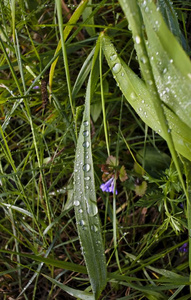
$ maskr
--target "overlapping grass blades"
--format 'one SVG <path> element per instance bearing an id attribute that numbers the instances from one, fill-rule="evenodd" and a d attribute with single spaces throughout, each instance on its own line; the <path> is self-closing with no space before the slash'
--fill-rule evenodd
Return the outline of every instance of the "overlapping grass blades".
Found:
<path id="1" fill-rule="evenodd" d="M 96 300 L 99 296 L 106 283 L 106 264 L 103 244 L 97 206 L 94 179 L 94 173 L 91 146 L 90 112 L 90 103 L 93 91 L 99 75 L 97 65 L 97 58 L 99 50 L 99 40 L 98 40 L 92 64 L 92 67 L 87 87 L 85 105 L 84 113 L 77 144 L 74 168 L 74 205 L 77 224 L 78 231 L 82 250 L 85 260 L 93 292 Z"/>
<path id="2" fill-rule="evenodd" d="M 137 113 L 146 124 L 152 128 L 157 132 L 165 139 L 165 136 L 156 113 L 152 97 L 148 90 L 146 85 L 127 65 L 118 55 L 108 36 L 102 33 L 101 39 L 103 52 L 112 71 L 114 77 L 121 90 L 128 101 Z M 164 111 L 170 127 L 175 147 L 177 151 L 188 159 L 191 159 L 191 141 L 190 130 L 189 126 L 179 119 L 177 115 L 166 106 L 164 106 Z"/>
<path id="3" fill-rule="evenodd" d="M 167 27 L 160 13 L 157 9 L 154 3 L 148 1 L 147 7 L 144 7 L 143 2 L 140 6 L 142 16 L 145 27 L 145 31 L 147 36 L 147 40 L 145 39 L 147 47 L 147 51 L 155 81 L 161 99 L 169 109 L 170 109 L 185 123 L 191 128 L 191 124 L 190 120 L 191 114 L 191 102 L 190 98 L 191 88 L 191 63 L 189 58 L 171 32 Z M 148 17 L 148 10 L 151 14 L 151 17 Z"/>
<path id="4" fill-rule="evenodd" d="M 118 55 L 109 38 L 103 33 L 101 34 L 102 48 L 106 58 L 118 85 L 126 98 L 140 116 L 142 120 L 166 140 L 179 176 L 187 201 L 187 209 L 188 229 L 190 233 L 191 222 L 190 205 L 190 187 L 188 177 L 187 180 L 187 188 L 185 185 L 176 152 L 181 154 L 191 162 L 191 141 L 190 132 L 191 124 L 190 120 L 191 114 L 191 102 L 190 98 L 191 86 L 191 62 L 179 43 L 168 28 L 153 0 L 139 0 L 135 1 L 125 0 L 119 0 L 122 8 L 129 22 L 129 28 L 131 28 L 143 80 L 138 77 L 126 64 Z M 191 251 L 189 251 L 189 265 L 191 265 Z M 190 162 L 185 168 L 190 169 Z M 189 244 L 191 243 L 190 237 Z"/>
<path id="5" fill-rule="evenodd" d="M 73 14 L 68 22 L 66 27 L 65 28 L 63 33 L 64 37 L 65 42 L 67 38 L 74 26 L 74 25 L 78 20 L 82 14 L 85 8 L 86 7 L 89 0 L 82 0 Z M 58 56 L 53 63 L 52 63 L 49 74 L 49 82 L 50 90 L 52 87 L 54 72 L 58 59 Z M 57 56 L 57 55 L 61 49 L 62 45 L 61 44 L 61 39 L 58 44 L 56 49 L 54 57 L 55 56 Z"/>

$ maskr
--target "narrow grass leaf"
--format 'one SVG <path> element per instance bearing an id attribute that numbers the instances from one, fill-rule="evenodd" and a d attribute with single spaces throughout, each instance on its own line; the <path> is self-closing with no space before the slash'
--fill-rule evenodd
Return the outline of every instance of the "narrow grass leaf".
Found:
<path id="1" fill-rule="evenodd" d="M 85 24 L 90 25 L 90 26 L 85 27 L 86 30 L 90 36 L 92 36 L 96 34 L 94 26 L 94 17 L 92 16 L 93 17 L 89 19 L 88 18 L 92 13 L 92 0 L 89 0 L 88 6 L 85 9 L 82 14 L 83 20 Z M 86 19 L 88 19 L 88 20 L 87 22 Z"/>
<path id="2" fill-rule="evenodd" d="M 99 73 L 96 72 L 95 64 L 99 51 L 99 42 L 97 42 L 92 66 L 92 70 L 89 79 L 86 93 L 85 108 L 77 144 L 76 154 L 74 168 L 74 202 L 75 212 L 80 241 L 88 272 L 93 292 L 97 300 L 106 283 L 106 263 L 105 258 L 102 238 L 96 198 L 94 178 L 94 172 L 91 147 L 90 111 L 90 103 L 93 91 L 93 86 L 97 83 Z"/>
<path id="3" fill-rule="evenodd" d="M 1 202 L 1 205 L 3 205 L 7 207 L 8 208 L 12 209 L 21 213 L 32 218 L 33 218 L 33 214 L 26 210 L 17 206 Z"/>
<path id="4" fill-rule="evenodd" d="M 51 258 L 47 258 L 45 257 L 39 256 L 32 254 L 26 254 L 19 252 L 5 250 L 1 250 L 0 248 L 0 253 L 4 253 L 14 255 L 19 255 L 19 256 L 28 258 L 34 261 L 41 262 L 45 263 L 47 265 L 56 266 L 54 267 L 61 268 L 75 272 L 79 272 L 84 274 L 88 274 L 87 273 L 86 267 L 82 266 L 72 263 L 68 262 L 64 262 L 64 261 Z"/>
<path id="5" fill-rule="evenodd" d="M 110 39 L 106 34 L 102 33 L 101 36 L 102 49 L 107 60 L 108 64 L 119 87 L 127 100 L 135 110 L 142 120 L 150 127 L 157 132 L 165 139 L 165 135 L 162 129 L 158 117 L 155 111 L 153 100 L 148 90 L 146 85 L 127 65 L 118 55 Z M 164 109 L 166 117 L 167 118 L 176 150 L 188 159 L 191 160 L 191 141 L 190 130 L 189 126 L 182 121 L 165 105 Z"/>
<path id="6" fill-rule="evenodd" d="M 95 49 L 93 49 L 88 56 L 83 64 L 81 69 L 74 84 L 72 91 L 72 98 L 74 99 L 79 91 L 80 89 L 87 77 L 90 72 L 92 63 L 92 58 L 94 54 Z"/>
<path id="7" fill-rule="evenodd" d="M 64 40 L 66 41 L 67 38 L 71 31 L 82 14 L 89 0 L 82 0 L 75 11 L 70 19 L 67 24 L 67 25 L 64 30 Z M 54 71 L 58 60 L 58 56 L 53 63 L 52 63 L 49 74 L 49 82 L 50 90 L 52 89 L 52 85 L 53 81 Z M 61 48 L 61 39 L 58 44 L 55 53 L 54 57 L 55 56 L 57 55 Z"/>
<path id="8" fill-rule="evenodd" d="M 60 288 L 65 291 L 70 295 L 74 297 L 79 298 L 83 300 L 94 300 L 94 295 L 87 292 L 86 292 L 79 290 L 71 288 L 66 285 L 65 285 L 62 283 L 48 276 L 43 274 L 44 278 L 45 277 L 54 284 Z"/>

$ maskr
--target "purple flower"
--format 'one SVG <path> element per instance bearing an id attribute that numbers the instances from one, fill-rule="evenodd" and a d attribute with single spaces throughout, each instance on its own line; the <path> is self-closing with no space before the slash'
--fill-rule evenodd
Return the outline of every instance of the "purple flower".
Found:
<path id="1" fill-rule="evenodd" d="M 114 193 L 114 179 L 113 177 L 111 178 L 106 182 L 102 184 L 101 184 L 100 188 L 101 188 L 103 192 L 110 192 Z M 116 189 L 116 191 L 116 196 L 118 193 Z"/>
<path id="2" fill-rule="evenodd" d="M 188 243 L 184 243 L 179 249 L 180 252 L 188 252 Z"/>
<path id="3" fill-rule="evenodd" d="M 33 89 L 40 89 L 40 87 L 38 86 L 34 86 Z"/>

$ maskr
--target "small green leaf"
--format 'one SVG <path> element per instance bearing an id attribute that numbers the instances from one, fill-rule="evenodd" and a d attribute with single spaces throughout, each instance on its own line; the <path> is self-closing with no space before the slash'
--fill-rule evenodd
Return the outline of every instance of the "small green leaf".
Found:
<path id="1" fill-rule="evenodd" d="M 124 166 L 123 165 L 120 169 L 119 174 L 119 178 L 121 181 L 122 182 L 126 181 L 128 178 L 126 171 Z"/>
<path id="2" fill-rule="evenodd" d="M 111 155 L 111 156 L 108 157 L 106 161 L 106 164 L 112 167 L 114 167 L 118 166 L 119 162 L 116 158 L 117 157 L 115 157 Z"/>
<path id="3" fill-rule="evenodd" d="M 142 197 L 145 193 L 147 188 L 147 184 L 146 181 L 143 181 L 140 185 L 136 185 L 135 190 L 136 195 Z"/>

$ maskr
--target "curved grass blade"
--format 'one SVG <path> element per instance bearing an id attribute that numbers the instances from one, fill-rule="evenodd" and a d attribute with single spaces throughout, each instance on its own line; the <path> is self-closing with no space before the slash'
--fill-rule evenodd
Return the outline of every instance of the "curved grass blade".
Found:
<path id="1" fill-rule="evenodd" d="M 64 261 L 51 258 L 45 258 L 47 257 L 31 254 L 26 254 L 24 253 L 0 249 L 0 253 L 2 253 L 14 255 L 20 255 L 18 256 L 29 258 L 33 260 L 33 261 L 42 262 L 46 264 L 47 265 L 55 266 L 55 267 L 64 269 L 69 270 L 75 272 L 79 272 L 83 274 L 87 274 L 87 270 L 86 270 L 85 266 L 78 265 L 73 263 L 67 262 Z"/>
<path id="2" fill-rule="evenodd" d="M 94 86 L 98 79 L 97 61 L 96 61 L 99 51 L 99 39 L 98 41 L 95 50 L 92 66 L 92 70 L 89 79 L 86 93 L 85 108 L 77 144 L 76 154 L 74 168 L 74 205 L 77 225 L 80 241 L 88 273 L 92 288 L 96 300 L 99 296 L 106 283 L 106 264 L 103 244 L 96 200 L 93 163 L 92 157 L 91 144 L 90 117 L 90 102 L 92 95 Z"/>
<path id="3" fill-rule="evenodd" d="M 150 127 L 161 135 L 165 140 L 165 135 L 163 131 L 156 113 L 152 98 L 145 84 L 127 65 L 118 55 L 108 36 L 102 33 L 101 38 L 102 47 L 109 66 L 118 85 L 123 93 L 125 97 L 143 121 Z M 165 114 L 171 129 L 171 133 L 175 147 L 177 151 L 191 161 L 191 141 L 190 130 L 189 126 L 180 120 L 177 115 L 170 110 L 167 106 L 164 106 Z"/>
<path id="4" fill-rule="evenodd" d="M 67 38 L 73 28 L 75 24 L 78 20 L 82 14 L 89 0 L 82 0 L 75 11 L 72 16 L 68 22 L 66 27 L 65 28 L 63 33 L 64 35 L 64 40 L 65 42 Z M 58 56 L 53 63 L 52 63 L 49 74 L 49 82 L 50 90 L 52 89 L 52 85 L 53 81 L 54 71 L 58 60 Z M 55 56 L 56 56 L 60 50 L 62 46 L 61 43 L 61 39 L 58 44 L 56 49 L 54 57 Z"/>
<path id="5" fill-rule="evenodd" d="M 54 279 L 48 276 L 43 274 L 43 276 L 49 280 L 54 284 L 60 288 L 65 291 L 72 296 L 78 298 L 85 300 L 94 300 L 94 298 L 93 294 L 90 294 L 90 293 L 75 289 L 69 287 Z"/>
<path id="6" fill-rule="evenodd" d="M 93 50 L 92 50 L 83 64 L 83 65 L 78 75 L 72 90 L 72 99 L 74 99 L 79 91 L 81 87 L 86 79 L 91 69 L 92 59 L 92 58 L 94 54 L 94 49 L 95 51 L 94 47 Z"/>

